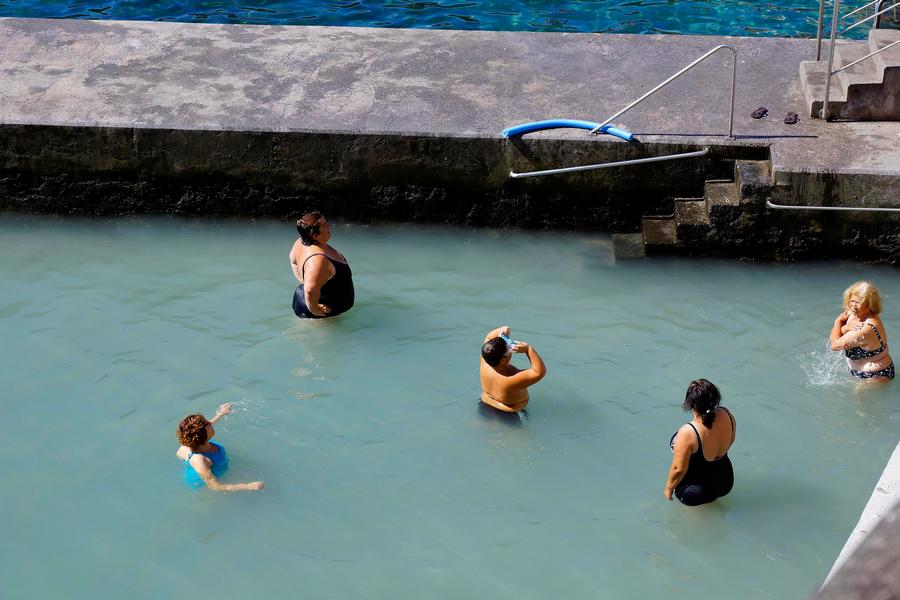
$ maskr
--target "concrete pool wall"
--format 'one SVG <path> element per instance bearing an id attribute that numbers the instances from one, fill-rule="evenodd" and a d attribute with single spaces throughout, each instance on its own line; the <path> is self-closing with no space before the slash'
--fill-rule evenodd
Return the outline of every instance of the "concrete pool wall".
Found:
<path id="1" fill-rule="evenodd" d="M 763 147 L 717 147 L 706 157 L 692 161 L 657 163 L 636 169 L 607 170 L 592 176 L 515 180 L 508 177 L 510 163 L 522 162 L 515 146 L 503 140 L 483 137 L 432 137 L 415 135 L 202 131 L 77 127 L 16 126 L 0 126 L 3 165 L 2 194 L 5 209 L 87 214 L 116 214 L 133 212 L 287 217 L 310 205 L 322 206 L 330 213 L 356 220 L 384 219 L 465 223 L 469 225 L 598 228 L 611 232 L 639 228 L 642 214 L 671 208 L 672 195 L 701 194 L 707 177 L 728 177 L 733 158 L 765 156 Z M 583 161 L 623 160 L 665 152 L 693 151 L 697 146 L 674 144 L 647 147 L 579 141 L 530 140 L 526 149 L 536 164 L 549 164 L 554 160 Z"/>
<path id="2" fill-rule="evenodd" d="M 174 213 L 285 217 L 317 205 L 330 215 L 355 220 L 387 219 L 538 228 L 583 228 L 621 234 L 633 253 L 695 253 L 767 259 L 836 256 L 896 262 L 900 254 L 897 214 L 786 212 L 766 208 L 766 204 L 900 207 L 900 123 L 827 123 L 807 119 L 789 127 L 779 120 L 787 110 L 803 113 L 797 65 L 814 53 L 814 41 L 789 39 L 396 30 L 23 19 L 0 19 L 0 38 L 6 40 L 0 60 L 0 210 L 86 214 Z M 504 127 L 531 120 L 563 117 L 602 120 L 710 48 L 726 42 L 739 52 L 734 139 L 727 138 L 731 58 L 715 57 L 615 122 L 634 130 L 642 143 L 633 144 L 573 131 L 549 131 L 512 141 L 498 135 Z M 508 172 L 632 159 L 707 148 L 706 157 L 540 178 L 510 180 Z M 768 106 L 771 118 L 751 120 L 748 113 L 759 104 Z M 646 217 L 662 237 L 648 235 Z M 738 173 L 755 173 L 751 186 Z"/>

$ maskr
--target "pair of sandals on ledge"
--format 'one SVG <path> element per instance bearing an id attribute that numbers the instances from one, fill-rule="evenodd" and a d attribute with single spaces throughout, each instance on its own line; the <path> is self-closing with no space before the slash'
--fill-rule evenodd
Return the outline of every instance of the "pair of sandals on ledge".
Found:
<path id="1" fill-rule="evenodd" d="M 751 112 L 751 117 L 755 119 L 759 119 L 765 117 L 768 113 L 768 109 L 765 107 L 760 107 Z M 788 112 L 784 120 L 784 124 L 796 124 L 800 120 L 798 114 L 794 112 Z"/>

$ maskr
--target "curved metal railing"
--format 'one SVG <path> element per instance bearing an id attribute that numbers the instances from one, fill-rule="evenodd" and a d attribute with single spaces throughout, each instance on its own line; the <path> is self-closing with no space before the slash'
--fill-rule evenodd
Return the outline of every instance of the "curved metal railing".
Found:
<path id="1" fill-rule="evenodd" d="M 737 52 L 733 47 L 726 45 L 720 45 L 713 48 L 619 111 L 598 124 L 589 133 L 594 134 L 598 133 L 614 119 L 636 106 L 655 93 L 715 53 L 721 50 L 729 50 L 732 54 L 732 72 L 730 102 L 728 137 L 733 139 L 733 128 L 736 76 Z M 509 177 L 514 178 L 519 178 L 560 174 L 647 163 L 703 156 L 711 150 L 707 147 L 701 150 L 683 153 L 589 165 L 561 168 L 519 173 L 510 170 Z"/>

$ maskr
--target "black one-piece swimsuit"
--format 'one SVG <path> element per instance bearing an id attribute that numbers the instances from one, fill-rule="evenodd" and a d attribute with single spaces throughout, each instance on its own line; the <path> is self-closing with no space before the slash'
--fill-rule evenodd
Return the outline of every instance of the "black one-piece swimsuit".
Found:
<path id="1" fill-rule="evenodd" d="M 352 280 L 352 273 L 349 265 L 333 259 L 322 253 L 309 255 L 301 267 L 301 277 L 304 273 L 306 262 L 314 256 L 325 256 L 333 265 L 335 269 L 335 275 L 324 284 L 321 289 L 319 302 L 331 308 L 331 312 L 325 317 L 334 317 L 347 311 L 354 305 L 355 293 Z M 304 285 L 300 284 L 295 290 L 292 304 L 294 312 L 298 318 L 325 318 L 313 314 L 305 304 Z"/>
<path id="2" fill-rule="evenodd" d="M 728 494 L 732 489 L 734 482 L 733 467 L 727 453 L 721 457 L 712 461 L 707 461 L 704 456 L 699 434 L 693 424 L 689 423 L 697 438 L 698 450 L 690 457 L 687 473 L 674 491 L 675 496 L 685 505 L 692 506 L 708 503 Z M 732 427 L 734 431 L 734 419 L 730 412 L 726 410 L 732 422 Z M 670 446 L 674 451 L 674 439 L 676 434 L 670 439 Z"/>

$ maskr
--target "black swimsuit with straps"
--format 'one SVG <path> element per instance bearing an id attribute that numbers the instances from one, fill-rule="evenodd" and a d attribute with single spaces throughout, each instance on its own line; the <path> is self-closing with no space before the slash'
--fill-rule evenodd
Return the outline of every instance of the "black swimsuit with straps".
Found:
<path id="1" fill-rule="evenodd" d="M 355 294 L 350 266 L 346 263 L 335 260 L 322 253 L 316 253 L 306 258 L 301 268 L 301 277 L 304 273 L 306 262 L 314 256 L 323 256 L 333 264 L 336 273 L 321 287 L 319 303 L 328 306 L 332 311 L 324 317 L 317 316 L 310 311 L 305 302 L 304 287 L 302 283 L 295 290 L 292 304 L 294 312 L 298 318 L 309 318 L 313 319 L 337 316 L 349 310 L 354 304 Z"/>
<path id="2" fill-rule="evenodd" d="M 732 489 L 734 482 L 733 468 L 727 452 L 721 457 L 711 461 L 705 459 L 699 433 L 692 423 L 688 423 L 693 430 L 697 438 L 698 448 L 696 452 L 690 456 L 687 472 L 674 491 L 675 496 L 685 505 L 692 506 L 708 503 L 728 494 Z M 733 417 L 728 409 L 720 407 L 727 413 L 731 421 L 733 432 L 735 426 Z M 670 441 L 670 447 L 674 450 L 675 432 Z"/>

